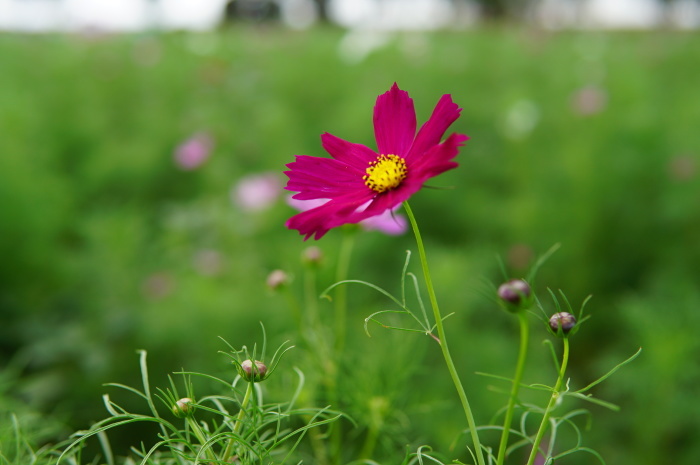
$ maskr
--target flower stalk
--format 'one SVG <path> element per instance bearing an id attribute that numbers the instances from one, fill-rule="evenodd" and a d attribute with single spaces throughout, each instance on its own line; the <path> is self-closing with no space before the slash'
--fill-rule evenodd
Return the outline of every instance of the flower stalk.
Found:
<path id="1" fill-rule="evenodd" d="M 567 369 L 569 354 L 569 341 L 567 337 L 563 337 L 563 350 L 562 361 L 556 382 L 554 387 L 548 404 L 545 411 L 533 444 L 533 446 L 528 460 L 527 465 L 533 465 L 543 438 L 548 426 L 549 420 L 554 409 L 560 397 L 560 389 Z"/>
<path id="2" fill-rule="evenodd" d="M 190 428 L 203 448 L 206 447 L 207 440 L 205 435 L 200 426 L 197 422 L 192 416 L 188 416 L 186 420 Z M 217 460 L 210 448 L 207 448 L 204 452 L 204 454 L 209 461 Z"/>
<path id="3" fill-rule="evenodd" d="M 239 435 L 242 428 L 244 419 L 248 405 L 253 395 L 254 385 L 254 381 L 249 381 L 244 397 L 241 403 L 240 409 L 235 421 L 232 432 L 232 435 L 228 442 L 223 455 L 224 460 L 228 460 L 232 453 L 233 448 L 236 441 L 236 437 Z"/>
<path id="4" fill-rule="evenodd" d="M 428 265 L 424 246 L 417 222 L 408 202 L 404 202 L 404 206 L 415 236 L 420 258 L 425 281 L 434 315 L 436 327 L 438 334 L 438 341 L 449 372 L 458 394 L 466 417 L 474 446 L 477 459 L 479 465 L 486 465 L 483 454 L 482 448 L 478 434 L 477 426 L 464 389 L 449 350 L 443 323 L 443 318 L 440 312 L 431 276 Z"/>
<path id="5" fill-rule="evenodd" d="M 507 408 L 505 414 L 503 428 L 499 445 L 497 460 L 497 465 L 503 465 L 505 460 L 505 456 L 513 415 L 522 378 L 528 349 L 529 335 L 529 323 L 526 310 L 518 312 L 520 331 L 520 342 L 519 353 Z"/>
<path id="6" fill-rule="evenodd" d="M 340 354 L 344 350 L 346 329 L 347 311 L 347 290 L 346 286 L 340 286 L 336 289 L 334 298 L 335 318 L 335 347 L 336 353 Z M 349 270 L 350 261 L 354 245 L 356 234 L 356 228 L 343 228 L 343 236 L 338 258 L 335 278 L 336 282 L 341 282 L 347 279 Z"/>

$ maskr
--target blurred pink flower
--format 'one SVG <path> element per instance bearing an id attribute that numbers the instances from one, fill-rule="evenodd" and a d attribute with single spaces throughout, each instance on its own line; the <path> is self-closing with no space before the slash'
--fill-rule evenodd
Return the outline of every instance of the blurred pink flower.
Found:
<path id="1" fill-rule="evenodd" d="M 508 266 L 517 270 L 524 270 L 529 267 L 535 255 L 533 250 L 528 244 L 518 243 L 510 247 L 507 252 L 507 260 Z"/>
<path id="2" fill-rule="evenodd" d="M 538 453 L 535 458 L 533 465 L 543 465 L 547 463 L 547 459 L 543 454 L 539 453 Z M 545 441 L 541 444 L 541 448 L 545 450 L 547 449 L 547 442 Z"/>
<path id="3" fill-rule="evenodd" d="M 221 273 L 224 263 L 222 255 L 218 251 L 210 249 L 202 249 L 196 253 L 193 259 L 193 264 L 195 268 L 201 275 L 208 276 L 215 276 Z"/>
<path id="4" fill-rule="evenodd" d="M 274 204 L 282 193 L 282 183 L 277 174 L 272 172 L 247 176 L 241 179 L 233 188 L 231 192 L 231 198 L 234 203 L 244 210 L 252 212 L 265 210 Z"/>
<path id="5" fill-rule="evenodd" d="M 400 208 L 400 206 L 394 209 L 385 211 L 379 215 L 368 218 L 360 222 L 361 227 L 367 231 L 376 230 L 388 235 L 400 235 L 406 232 L 408 227 L 408 223 L 406 219 L 403 215 L 394 212 Z"/>
<path id="6" fill-rule="evenodd" d="M 604 89 L 594 85 L 590 85 L 581 88 L 574 93 L 572 97 L 572 106 L 575 113 L 585 116 L 596 114 L 602 112 L 606 107 L 608 98 L 607 93 Z"/>
<path id="7" fill-rule="evenodd" d="M 679 155 L 670 160 L 669 167 L 669 174 L 674 181 L 688 181 L 694 178 L 697 172 L 697 163 L 695 158 L 691 155 Z"/>
<path id="8" fill-rule="evenodd" d="M 366 219 L 359 222 L 359 224 L 364 230 L 369 231 L 375 230 L 388 235 L 400 235 L 405 233 L 408 228 L 408 223 L 406 217 L 395 212 L 401 207 L 400 205 L 392 209 L 386 210 L 380 214 Z M 287 203 L 294 208 L 303 212 L 322 205 L 328 201 L 328 199 L 299 200 L 289 196 L 287 199 Z M 361 207 L 362 211 L 366 206 Z"/>
<path id="9" fill-rule="evenodd" d="M 175 150 L 174 155 L 175 163 L 182 169 L 188 171 L 193 170 L 199 167 L 209 158 L 213 145 L 213 140 L 207 133 L 197 133 L 192 136 L 181 143 Z"/>
<path id="10" fill-rule="evenodd" d="M 147 277 L 142 284 L 143 293 L 149 298 L 153 300 L 160 300 L 170 295 L 174 291 L 175 285 L 174 281 L 171 275 L 166 272 L 156 272 Z"/>

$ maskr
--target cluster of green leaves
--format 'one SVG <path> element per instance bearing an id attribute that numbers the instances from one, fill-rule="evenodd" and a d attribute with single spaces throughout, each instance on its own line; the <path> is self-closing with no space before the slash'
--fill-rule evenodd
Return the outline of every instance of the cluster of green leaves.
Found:
<path id="1" fill-rule="evenodd" d="M 147 413 L 133 413 L 120 406 L 107 395 L 104 396 L 104 404 L 110 416 L 96 423 L 88 430 L 75 433 L 73 442 L 60 452 L 57 462 L 78 465 L 95 461 L 92 457 L 82 458 L 82 452 L 88 440 L 93 437 L 99 439 L 103 453 L 102 460 L 108 464 L 132 463 L 160 465 L 171 464 L 181 465 L 203 463 L 279 463 L 300 461 L 297 448 L 308 431 L 328 424 L 338 419 L 339 415 L 327 409 L 297 408 L 295 404 L 303 387 L 304 375 L 298 370 L 299 384 L 291 399 L 283 403 L 264 404 L 263 391 L 257 383 L 242 381 L 240 375 L 232 382 L 206 374 L 190 372 L 182 373 L 185 389 L 183 396 L 178 391 L 177 384 L 170 378 L 170 388 L 151 390 L 145 352 L 140 353 L 140 368 L 143 384 L 142 390 L 121 384 L 111 384 L 141 398 L 149 408 Z M 133 423 L 154 423 L 159 428 L 154 437 L 141 439 L 138 444 L 134 444 L 128 458 L 115 458 L 108 439 L 108 432 L 115 428 L 133 429 Z M 213 382 L 224 393 L 195 397 L 192 377 L 201 377 Z M 187 404 L 177 404 L 181 399 L 187 399 Z M 245 385 L 246 395 L 241 390 L 241 384 Z M 162 413 L 163 406 L 168 413 Z"/>

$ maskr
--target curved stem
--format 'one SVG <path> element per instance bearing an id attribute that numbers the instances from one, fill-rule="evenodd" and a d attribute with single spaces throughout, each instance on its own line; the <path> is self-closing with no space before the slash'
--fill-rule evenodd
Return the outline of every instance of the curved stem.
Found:
<path id="1" fill-rule="evenodd" d="M 254 386 L 254 382 L 249 382 L 238 414 L 232 431 L 232 436 L 229 440 L 223 455 L 224 460 L 229 460 L 233 447 L 236 441 L 236 437 L 241 431 L 247 407 L 253 394 Z"/>
<path id="2" fill-rule="evenodd" d="M 485 465 L 482 447 L 479 438 L 475 420 L 472 412 L 464 389 L 449 351 L 443 324 L 443 320 L 438 305 L 428 265 L 425 250 L 416 220 L 410 207 L 407 201 L 403 203 L 404 207 L 411 224 L 415 236 L 425 280 L 431 304 L 433 311 L 438 334 L 439 344 L 449 372 L 463 407 L 474 446 L 477 459 L 479 465 Z"/>
<path id="3" fill-rule="evenodd" d="M 518 313 L 520 328 L 520 342 L 519 353 L 508 405 L 506 410 L 504 422 L 499 448 L 497 460 L 497 465 L 503 465 L 505 458 L 505 453 L 506 449 L 515 406 L 523 374 L 528 349 L 529 331 L 529 325 L 527 313 L 524 309 Z"/>
<path id="4" fill-rule="evenodd" d="M 345 340 L 347 312 L 347 286 L 338 286 L 335 291 L 334 299 L 335 315 L 335 349 L 338 354 L 342 353 L 345 344 Z M 335 281 L 339 282 L 347 279 L 351 256 L 354 247 L 355 229 L 351 229 L 343 228 L 343 236 L 337 263 Z"/>
<path id="5" fill-rule="evenodd" d="M 187 421 L 191 429 L 202 447 L 204 447 L 207 441 L 206 437 L 201 429 L 199 425 L 194 418 L 188 417 Z M 204 452 L 204 454 L 208 460 L 217 460 L 210 448 L 207 448 Z"/>
<path id="6" fill-rule="evenodd" d="M 563 340 L 563 350 L 562 361 L 557 380 L 554 387 L 553 391 L 536 435 L 530 455 L 528 460 L 527 465 L 532 465 L 538 453 L 540 444 L 547 429 L 548 423 L 552 413 L 560 396 L 560 390 L 565 374 L 568 362 L 569 354 L 569 342 L 566 336 Z"/>
<path id="7" fill-rule="evenodd" d="M 289 285 L 285 285 L 282 290 L 287 301 L 288 305 L 291 310 L 293 317 L 298 328 L 299 333 L 304 337 L 305 334 L 304 329 L 304 323 L 302 313 L 302 307 L 299 301 Z"/>
<path id="8" fill-rule="evenodd" d="M 306 322 L 309 326 L 315 332 L 320 326 L 318 307 L 318 295 L 316 287 L 316 271 L 315 267 L 310 266 L 305 270 L 304 277 L 304 313 L 307 318 Z"/>
<path id="9" fill-rule="evenodd" d="M 346 335 L 347 307 L 347 286 L 341 285 L 336 288 L 334 296 L 335 321 L 334 350 L 336 363 L 340 364 L 345 345 Z M 335 279 L 337 283 L 347 279 L 356 235 L 356 227 L 351 228 L 343 228 L 343 236 L 338 258 Z M 343 432 L 342 421 L 337 421 L 331 431 L 330 444 L 334 464 L 341 464 L 342 440 Z M 339 368 L 337 365 L 334 369 L 329 371 L 331 377 L 328 381 L 327 386 L 330 404 L 340 408 L 338 404 L 339 398 L 337 389 Z"/>

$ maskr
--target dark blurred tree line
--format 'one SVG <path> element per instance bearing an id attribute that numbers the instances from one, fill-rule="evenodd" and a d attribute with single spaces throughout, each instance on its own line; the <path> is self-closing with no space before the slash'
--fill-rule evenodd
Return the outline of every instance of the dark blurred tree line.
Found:
<path id="1" fill-rule="evenodd" d="M 260 20 L 277 19 L 279 16 L 279 6 L 277 0 L 230 0 L 227 2 L 225 15 L 227 20 L 244 19 Z M 472 1 L 479 6 L 484 17 L 488 19 L 498 19 L 517 16 L 523 12 L 534 0 L 449 0 L 455 5 Z M 328 21 L 329 17 L 328 13 L 330 0 L 312 0 L 316 6 L 320 21 Z M 375 0 L 381 2 L 385 0 Z"/>

